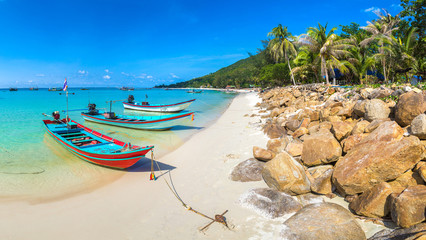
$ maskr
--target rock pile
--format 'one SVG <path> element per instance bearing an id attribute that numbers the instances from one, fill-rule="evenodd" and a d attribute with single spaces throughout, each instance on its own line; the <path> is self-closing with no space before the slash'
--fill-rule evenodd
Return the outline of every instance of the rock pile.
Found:
<path id="1" fill-rule="evenodd" d="M 270 188 L 291 195 L 297 195 L 309 193 L 328 195 L 335 193 L 351 200 L 349 207 L 355 215 L 377 218 L 390 218 L 402 228 L 414 228 L 426 219 L 426 150 L 426 114 L 426 91 L 401 86 L 355 89 L 334 88 L 323 85 L 304 86 L 272 89 L 261 94 L 262 102 L 257 105 L 270 115 L 264 117 L 264 132 L 270 139 L 266 148 L 253 147 L 254 158 L 266 162 L 261 172 L 262 178 Z M 320 234 L 326 239 L 365 239 L 365 235 L 356 223 L 346 219 L 352 216 L 347 210 L 325 204 L 306 205 L 284 223 L 289 230 L 282 235 L 290 239 L 320 239 Z M 341 216 L 343 220 L 333 219 L 338 224 L 333 227 L 322 226 L 321 223 L 329 221 L 327 210 Z M 311 224 L 300 219 L 311 219 L 312 231 L 298 229 L 303 225 Z M 348 233 L 346 236 L 333 236 L 332 231 Z M 339 222 L 345 223 L 340 227 Z M 324 211 L 324 215 L 317 212 Z"/>

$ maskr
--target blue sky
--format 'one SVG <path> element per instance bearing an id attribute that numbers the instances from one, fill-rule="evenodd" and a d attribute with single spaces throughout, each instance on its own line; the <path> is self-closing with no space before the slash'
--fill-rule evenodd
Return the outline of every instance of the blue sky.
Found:
<path id="1" fill-rule="evenodd" d="M 46 1 L 20 0 L 0 0 L 0 88 L 15 87 L 59 87 L 67 76 L 70 87 L 117 86 L 150 87 L 159 84 L 167 84 L 192 79 L 218 70 L 248 56 L 247 52 L 255 53 L 257 48 L 261 47 L 261 40 L 266 39 L 269 31 L 280 23 L 288 28 L 295 36 L 304 33 L 308 27 L 327 23 L 331 27 L 357 22 L 362 26 L 369 20 L 377 18 L 373 12 L 384 7 L 393 14 L 397 14 L 401 9 L 399 0 L 353 0 L 349 1 L 335 0 L 314 0 L 296 1 L 292 0 L 246 1 L 205 1 L 201 0 L 187 1 L 176 1 L 84 0 L 63 1 L 59 0 Z"/>

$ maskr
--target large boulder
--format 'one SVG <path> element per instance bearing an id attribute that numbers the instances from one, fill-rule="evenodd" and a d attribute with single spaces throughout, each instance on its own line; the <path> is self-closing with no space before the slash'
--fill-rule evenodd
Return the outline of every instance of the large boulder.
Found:
<path id="1" fill-rule="evenodd" d="M 308 168 L 309 175 L 308 176 L 310 180 L 311 184 L 311 189 L 313 192 L 326 195 L 332 193 L 333 189 L 332 185 L 331 178 L 333 171 L 333 166 L 331 165 L 321 165 L 323 166 L 319 166 Z"/>
<path id="2" fill-rule="evenodd" d="M 343 152 L 347 153 L 348 152 L 362 141 L 366 136 L 366 134 L 355 134 L 357 135 L 352 135 L 342 141 L 341 143 L 343 147 Z"/>
<path id="3" fill-rule="evenodd" d="M 275 153 L 279 153 L 284 151 L 287 145 L 290 141 L 290 139 L 288 136 L 284 136 L 281 138 L 276 138 L 268 140 L 267 145 L 267 149 Z"/>
<path id="4" fill-rule="evenodd" d="M 426 139 L 426 114 L 423 113 L 414 118 L 412 122 L 411 123 L 411 130 L 412 134 L 418 137 L 423 140 Z"/>
<path id="5" fill-rule="evenodd" d="M 355 103 L 353 110 L 354 113 L 359 117 L 364 117 L 365 113 L 365 105 L 367 101 L 359 100 Z"/>
<path id="6" fill-rule="evenodd" d="M 254 181 L 258 181 L 262 180 L 262 175 L 261 173 L 265 163 L 252 158 L 249 159 L 244 161 L 235 166 L 230 176 L 231 180 L 236 181 L 243 182 Z"/>
<path id="7" fill-rule="evenodd" d="M 365 132 L 366 127 L 371 123 L 365 120 L 363 120 L 358 122 L 357 122 L 353 129 L 351 133 L 353 135 L 357 134 L 361 134 Z"/>
<path id="8" fill-rule="evenodd" d="M 302 154 L 303 148 L 303 143 L 299 141 L 293 141 L 295 142 L 291 142 L 287 145 L 286 150 L 290 155 L 294 157 L 296 156 L 300 156 Z"/>
<path id="9" fill-rule="evenodd" d="M 405 189 L 408 187 L 417 185 L 424 184 L 424 182 L 418 172 L 414 172 L 411 170 L 409 170 L 394 180 L 389 182 L 389 183 L 392 188 L 394 193 L 400 193 Z"/>
<path id="10" fill-rule="evenodd" d="M 264 149 L 256 146 L 254 146 L 253 149 L 253 155 L 256 159 L 261 161 L 265 161 L 265 162 L 270 160 L 275 157 L 275 153 L 269 150 Z"/>
<path id="11" fill-rule="evenodd" d="M 340 141 L 348 136 L 349 136 L 353 129 L 353 124 L 352 124 L 348 122 L 332 122 L 332 132 L 337 140 Z"/>
<path id="12" fill-rule="evenodd" d="M 333 175 L 333 182 L 341 193 L 352 195 L 363 192 L 381 182 L 388 181 L 395 179 L 408 170 L 414 167 L 416 163 L 420 161 L 423 150 L 419 138 L 412 136 L 400 140 L 390 141 L 369 141 L 359 144 L 336 163 Z"/>
<path id="13" fill-rule="evenodd" d="M 376 233 L 371 237 L 367 240 L 425 240 L 426 234 L 426 223 L 421 223 L 408 228 L 399 228 L 394 230 L 392 229 L 385 229 L 380 231 Z"/>
<path id="14" fill-rule="evenodd" d="M 266 163 L 262 172 L 262 177 L 269 187 L 274 188 L 280 191 L 293 195 L 303 194 L 309 192 L 310 192 L 310 182 L 308 178 L 302 165 L 293 158 L 288 154 L 288 153 L 284 152 L 279 154 L 274 158 L 270 161 Z"/>
<path id="15" fill-rule="evenodd" d="M 392 201 L 391 212 L 392 220 L 402 227 L 407 228 L 419 223 L 423 222 L 426 218 L 426 213 L 425 215 L 426 207 L 426 185 L 416 185 L 418 186 L 413 186 L 406 189 L 394 199 Z"/>
<path id="16" fill-rule="evenodd" d="M 373 131 L 383 123 L 387 121 L 390 121 L 388 120 L 375 120 L 370 123 L 370 124 L 365 127 L 364 132 L 367 133 L 373 132 Z"/>
<path id="17" fill-rule="evenodd" d="M 270 218 L 274 218 L 281 217 L 288 214 L 294 213 L 302 208 L 302 204 L 289 195 L 269 188 L 258 188 L 247 191 L 248 192 L 241 196 L 240 201 L 244 207 L 253 209 L 260 214 Z"/>
<path id="18" fill-rule="evenodd" d="M 425 183 L 426 181 L 426 165 L 423 166 L 422 166 L 418 169 L 418 173 Z"/>
<path id="19" fill-rule="evenodd" d="M 392 188 L 387 182 L 383 182 L 371 188 L 363 193 L 357 198 L 349 204 L 349 208 L 351 209 L 359 215 L 370 217 L 383 217 L 389 214 L 390 210 L 390 206 L 389 195 L 392 194 Z"/>
<path id="20" fill-rule="evenodd" d="M 422 92 L 418 93 L 412 91 L 409 92 L 404 94 L 400 96 L 399 100 L 395 108 L 395 119 L 398 124 L 404 127 L 409 125 L 416 116 L 423 114 L 426 110 L 426 94 Z"/>
<path id="21" fill-rule="evenodd" d="M 333 239 L 346 240 L 362 240 L 366 239 L 365 233 L 357 222 L 353 215 L 347 210 L 341 206 L 333 203 L 318 203 L 307 205 L 300 210 L 294 215 L 284 222 L 284 228 L 281 233 L 281 238 L 292 240 L 329 240 Z"/>
<path id="22" fill-rule="evenodd" d="M 337 161 L 342 154 L 342 149 L 340 144 L 329 130 L 325 129 L 320 129 L 318 132 L 304 138 L 302 156 L 302 160 L 305 165 L 310 166 L 324 164 Z"/>
<path id="23" fill-rule="evenodd" d="M 362 140 L 362 143 L 371 142 L 373 143 L 381 141 L 394 141 L 399 140 L 403 138 L 404 131 L 396 122 L 392 121 L 386 121 L 381 124 L 372 132 Z"/>
<path id="24" fill-rule="evenodd" d="M 386 104 L 386 103 L 379 99 L 375 99 L 371 100 L 368 100 L 365 105 L 365 119 L 369 121 L 371 121 L 381 119 L 385 119 L 389 117 L 390 111 L 389 107 Z"/>
<path id="25" fill-rule="evenodd" d="M 268 137 L 272 139 L 275 138 L 279 138 L 286 134 L 286 132 L 285 128 L 278 124 L 271 121 L 264 126 L 264 132 Z"/>

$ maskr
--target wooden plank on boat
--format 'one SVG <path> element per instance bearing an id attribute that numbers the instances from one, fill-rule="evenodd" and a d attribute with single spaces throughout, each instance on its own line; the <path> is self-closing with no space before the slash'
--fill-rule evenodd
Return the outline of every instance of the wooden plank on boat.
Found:
<path id="1" fill-rule="evenodd" d="M 79 138 L 87 137 L 87 135 L 82 135 L 78 136 L 75 136 L 65 137 L 66 140 L 78 139 Z"/>
<path id="2" fill-rule="evenodd" d="M 67 133 L 65 132 L 64 134 L 58 133 L 59 135 L 63 137 L 66 136 L 71 136 L 81 134 L 85 134 L 80 132 Z"/>
<path id="3" fill-rule="evenodd" d="M 96 141 L 96 139 L 92 139 L 94 138 L 90 139 L 83 140 L 72 142 L 74 144 L 78 143 L 82 143 L 87 142 Z"/>

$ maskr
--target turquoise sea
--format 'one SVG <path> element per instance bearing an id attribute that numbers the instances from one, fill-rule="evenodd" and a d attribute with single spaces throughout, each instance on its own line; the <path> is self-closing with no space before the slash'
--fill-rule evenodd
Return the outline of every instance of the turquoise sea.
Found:
<path id="1" fill-rule="evenodd" d="M 46 118 L 42 113 L 50 115 L 54 110 L 66 110 L 66 98 L 63 91 L 52 92 L 42 88 L 37 91 L 22 89 L 12 93 L 7 89 L 2 89 L 0 93 L 0 160 L 0 200 L 13 200 L 20 199 L 30 201 L 49 201 L 92 190 L 110 183 L 124 175 L 139 171 L 148 171 L 150 164 L 142 161 L 136 167 L 126 171 L 105 168 L 88 163 L 70 153 L 45 132 L 42 122 Z M 98 108 L 109 108 L 107 101 L 127 99 L 129 94 L 134 95 L 136 101 L 145 101 L 147 94 L 149 103 L 174 103 L 195 98 L 197 99 L 186 111 L 195 111 L 195 121 L 188 120 L 182 125 L 167 131 L 148 131 L 122 128 L 88 122 L 84 122 L 80 115 L 81 111 L 69 111 L 70 118 L 91 128 L 117 139 L 137 145 L 154 145 L 157 158 L 180 146 L 189 137 L 215 121 L 226 109 L 235 95 L 214 91 L 206 91 L 196 94 L 187 93 L 186 90 L 140 89 L 132 91 L 123 91 L 111 88 L 94 88 L 87 90 L 69 88 L 69 110 L 86 108 L 89 101 L 96 104 Z M 118 114 L 137 115 L 149 114 L 144 112 L 124 110 L 120 100 L 112 105 L 112 110 Z M 65 112 L 60 114 L 65 118 Z"/>

